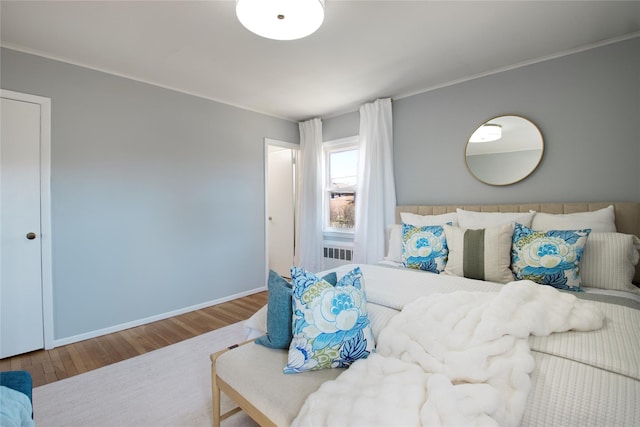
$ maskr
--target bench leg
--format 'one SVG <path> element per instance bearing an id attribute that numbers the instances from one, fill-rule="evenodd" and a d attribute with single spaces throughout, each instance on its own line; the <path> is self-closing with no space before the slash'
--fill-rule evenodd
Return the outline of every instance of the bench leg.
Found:
<path id="1" fill-rule="evenodd" d="M 221 403 L 220 405 L 221 397 L 221 393 L 217 383 L 217 380 L 215 370 L 215 361 L 212 365 L 212 405 L 213 427 L 220 427 L 221 419 L 220 420 Z"/>
<path id="2" fill-rule="evenodd" d="M 221 380 L 219 383 L 216 371 L 216 361 L 219 356 L 232 349 L 238 347 L 238 345 L 234 345 L 211 355 L 210 358 L 212 363 L 211 368 L 212 400 L 212 411 L 213 427 L 220 427 L 223 420 L 243 410 L 240 406 L 239 406 L 226 412 L 225 414 L 221 414 L 221 396 L 222 392 L 220 385 L 222 384 L 226 391 L 226 393 L 233 392 L 234 394 L 229 396 L 237 405 L 241 400 L 241 396 Z M 267 419 L 269 418 L 264 418 L 270 423 L 265 425 L 276 426 Z M 252 339 L 239 345 L 243 345 L 253 341 Z M 256 412 L 264 417 L 257 409 Z M 249 413 L 249 417 L 255 418 Z M 257 422 L 262 425 L 264 423 Z"/>

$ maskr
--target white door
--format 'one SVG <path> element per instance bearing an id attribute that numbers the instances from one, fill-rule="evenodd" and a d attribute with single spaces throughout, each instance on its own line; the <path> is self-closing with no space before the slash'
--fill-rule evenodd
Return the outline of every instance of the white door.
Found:
<path id="1" fill-rule="evenodd" d="M 267 145 L 267 211 L 268 219 L 267 223 L 268 245 L 268 268 L 273 270 L 285 277 L 290 277 L 290 269 L 293 264 L 294 256 L 294 212 L 295 208 L 294 193 L 294 182 L 295 164 L 294 160 L 297 153 L 297 149 L 274 145 Z"/>
<path id="2" fill-rule="evenodd" d="M 0 234 L 1 238 L 0 253 L 0 358 L 6 357 L 43 348 L 45 344 L 43 301 L 42 225 L 41 204 L 41 115 L 42 104 L 6 98 L 4 90 L 0 108 L 1 133 L 0 146 Z"/>

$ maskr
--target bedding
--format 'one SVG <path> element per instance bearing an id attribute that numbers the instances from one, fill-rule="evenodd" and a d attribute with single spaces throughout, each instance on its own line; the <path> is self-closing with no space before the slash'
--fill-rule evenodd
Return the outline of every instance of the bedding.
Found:
<path id="1" fill-rule="evenodd" d="M 582 292 L 582 284 L 580 276 L 580 266 L 583 253 L 591 229 L 577 230 L 561 230 L 535 231 L 523 225 L 516 223 L 513 236 L 511 268 L 517 280 L 528 279 L 540 284 L 547 285 L 560 289 L 568 290 Z"/>
<path id="2" fill-rule="evenodd" d="M 613 232 L 591 232 L 584 252 L 581 267 L 581 274 L 584 286 L 596 288 L 624 291 L 640 294 L 640 288 L 633 285 L 634 270 L 640 259 L 640 239 L 636 236 L 628 234 Z"/>
<path id="3" fill-rule="evenodd" d="M 447 225 L 458 226 L 457 212 L 453 212 L 437 215 L 420 215 L 408 212 L 401 212 L 399 213 L 402 224 L 395 224 L 389 227 L 387 238 L 388 246 L 386 259 L 397 262 L 402 262 L 402 254 L 403 236 L 402 223 L 416 227 L 431 226 L 442 226 Z"/>
<path id="4" fill-rule="evenodd" d="M 593 232 L 616 232 L 614 205 L 610 205 L 604 208 L 589 212 L 581 212 L 562 214 L 536 213 L 533 217 L 531 227 L 536 230 L 545 230 L 558 229 L 562 230 L 590 228 Z"/>
<path id="5" fill-rule="evenodd" d="M 441 225 L 449 224 L 453 226 L 458 226 L 457 212 L 455 212 L 437 215 L 419 215 L 408 212 L 400 212 L 400 217 L 402 222 L 408 224 L 419 227 L 424 226 Z"/>
<path id="6" fill-rule="evenodd" d="M 283 374 L 289 352 L 248 344 L 220 356 L 220 378 L 247 399 L 237 399 L 248 413 L 264 425 L 314 424 L 385 425 L 436 423 L 448 425 L 460 424 L 573 426 L 640 425 L 640 330 L 640 294 L 634 283 L 638 283 L 638 238 L 640 231 L 640 203 L 595 203 L 591 204 L 534 204 L 487 206 L 459 206 L 465 210 L 510 213 L 564 215 L 589 210 L 615 211 L 615 231 L 592 231 L 587 238 L 579 265 L 583 292 L 566 291 L 524 280 L 502 283 L 463 277 L 459 272 L 436 274 L 402 266 L 402 223 L 395 226 L 396 248 L 389 247 L 388 259 L 374 265 L 345 265 L 316 274 L 336 273 L 339 279 L 358 266 L 362 274 L 362 286 L 366 291 L 368 319 L 377 348 L 368 358 L 355 361 L 348 369 L 330 368 L 310 372 Z M 398 223 L 403 211 L 425 216 L 455 213 L 456 206 L 398 206 Z M 573 217 L 551 217 L 543 219 L 575 221 L 569 225 L 589 225 L 575 219 L 593 221 L 594 215 Z M 264 332 L 265 310 L 261 310 L 248 323 Z M 477 363 L 469 372 L 455 357 L 464 354 L 463 361 Z M 389 410 L 374 398 L 380 393 L 393 405 Z M 481 351 L 464 353 L 467 345 Z M 328 398 L 323 388 L 340 397 Z M 481 221 L 479 229 L 492 227 Z M 408 406 L 416 410 L 395 411 Z"/>
<path id="7" fill-rule="evenodd" d="M 513 229 L 510 223 L 497 227 L 488 227 L 480 229 L 467 229 L 445 225 L 445 233 L 449 254 L 444 273 L 451 275 L 502 283 L 506 283 L 515 280 L 511 268 L 511 252 Z"/>
<path id="8" fill-rule="evenodd" d="M 377 352 L 345 372 L 333 381 L 327 382 L 308 397 L 293 425 L 346 425 L 350 423 L 368 425 L 489 425 L 514 426 L 519 424 L 530 387 L 529 375 L 535 366 L 527 342 L 528 335 L 547 336 L 554 332 L 598 330 L 603 325 L 603 314 L 598 308 L 567 294 L 561 296 L 551 288 L 538 286 L 532 282 L 511 282 L 496 293 L 469 292 L 463 291 L 423 297 L 406 305 L 380 333 Z"/>
<path id="9" fill-rule="evenodd" d="M 533 203 L 486 205 L 404 205 L 396 207 L 396 222 L 401 223 L 401 213 L 406 212 L 419 215 L 439 215 L 454 212 L 458 209 L 478 213 L 483 220 L 478 228 L 490 226 L 486 221 L 492 216 L 483 214 L 504 213 L 534 213 L 530 227 L 537 231 L 545 231 L 541 228 L 548 226 L 541 223 L 540 219 L 548 219 L 555 221 L 552 229 L 578 229 L 591 228 L 594 233 L 604 232 L 602 226 L 612 229 L 618 233 L 640 237 L 640 202 L 595 202 L 591 203 Z M 640 284 L 640 268 L 639 264 L 633 264 L 634 272 L 633 283 Z M 597 284 L 601 288 L 608 288 L 608 282 Z M 388 255 L 387 260 L 398 261 Z M 620 285 L 614 285 L 616 289 L 620 289 Z M 466 227 L 461 222 L 460 227 Z M 564 221 L 568 219 L 573 222 Z M 525 222 L 520 223 L 527 226 Z M 614 222 L 613 227 L 610 221 Z"/>
<path id="10" fill-rule="evenodd" d="M 250 338 L 257 338 L 256 343 L 272 348 L 289 348 L 292 338 L 292 294 L 293 290 L 291 284 L 274 271 L 270 269 L 269 273 L 267 286 L 268 290 L 268 303 L 266 307 L 266 313 L 260 313 L 265 316 L 264 319 L 266 323 L 265 333 Z M 337 278 L 335 273 L 330 273 L 321 278 L 332 285 L 336 284 Z"/>
<path id="11" fill-rule="evenodd" d="M 489 299 L 510 285 L 515 301 L 515 311 L 527 319 L 538 319 L 537 327 L 546 326 L 547 316 L 556 300 L 589 301 L 587 312 L 599 312 L 590 332 L 565 332 L 542 336 L 531 336 L 528 340 L 533 360 L 531 375 L 531 391 L 526 393 L 524 409 L 521 416 L 521 425 L 637 425 L 640 421 L 640 408 L 636 409 L 635 401 L 640 392 L 640 334 L 637 326 L 640 321 L 640 302 L 623 298 L 621 293 L 614 297 L 592 294 L 580 294 L 558 291 L 550 287 L 534 285 L 535 289 L 548 292 L 539 317 L 533 317 L 530 310 L 525 316 L 524 308 L 531 299 L 531 295 L 518 288 L 526 282 L 513 282 L 507 285 L 458 277 L 438 275 L 380 265 L 361 265 L 370 305 L 369 315 L 378 344 L 378 353 L 375 358 L 386 356 L 389 350 L 384 350 L 387 341 L 398 339 L 415 325 L 413 333 L 437 347 L 454 336 L 447 328 L 456 328 L 455 322 L 443 323 L 449 314 L 459 323 L 466 309 L 454 310 L 460 301 L 439 311 L 443 318 L 434 320 L 437 326 L 429 329 L 424 320 L 401 320 L 397 314 L 387 311 L 423 305 L 426 297 L 442 303 L 448 295 L 457 298 L 469 291 L 473 297 L 466 308 L 481 300 L 478 293 L 485 293 Z M 374 375 L 377 368 L 398 369 L 412 379 L 422 376 L 424 381 L 429 374 L 420 373 L 415 367 L 408 367 L 408 373 L 399 368 L 398 362 L 377 362 L 371 369 L 366 375 Z M 355 378 L 347 378 L 354 387 L 329 386 L 334 394 L 343 389 L 344 393 L 362 389 Z M 467 424 L 468 419 L 452 418 L 444 425 Z M 373 385 L 379 382 L 371 380 L 371 384 L 366 386 L 368 396 L 375 396 Z M 502 327 L 510 317 L 506 311 L 498 323 Z M 335 270 L 339 276 L 354 266 L 345 266 Z M 315 415 L 319 405 L 314 399 L 304 405 L 313 405 Z M 603 328 L 597 328 L 597 318 L 604 319 Z M 301 411 L 300 425 L 305 425 L 306 415 Z M 565 378 L 566 383 L 555 383 L 555 377 Z M 507 419 L 501 418 L 498 425 L 511 424 Z M 457 345 L 464 345 L 468 340 L 460 338 Z M 444 402 L 431 402 L 436 406 L 452 401 L 448 399 Z M 587 321 L 589 316 L 585 314 L 578 322 Z M 404 408 L 412 400 L 402 399 Z M 350 370 L 363 364 L 366 360 L 353 365 Z M 500 360 L 494 353 L 490 360 Z M 573 387 L 577 383 L 590 387 Z M 442 416 L 455 416 L 446 411 Z M 406 377 L 398 374 L 397 381 Z M 320 401 L 329 402 L 324 395 Z M 501 309 L 506 303 L 496 304 Z M 451 387 L 444 379 L 444 386 Z"/>
<path id="12" fill-rule="evenodd" d="M 417 227 L 413 225 L 402 223 L 402 259 L 404 267 L 427 271 L 438 274 L 444 270 L 448 255 L 448 250 L 443 227 L 438 225 Z"/>
<path id="13" fill-rule="evenodd" d="M 312 273 L 297 267 L 291 267 L 293 287 L 293 313 L 292 317 L 293 335 L 289 349 L 287 364 L 284 369 L 284 373 L 297 373 L 328 368 L 347 367 L 356 361 L 365 358 L 375 350 L 375 343 L 367 313 L 367 300 L 362 281 L 361 269 L 357 267 L 341 277 L 337 283 L 333 285 Z"/>
<path id="14" fill-rule="evenodd" d="M 640 425 L 640 407 L 635 402 L 640 394 L 640 336 L 637 326 L 640 322 L 640 297 L 619 290 L 612 295 L 560 291 L 547 286 L 535 285 L 538 289 L 550 292 L 553 298 L 545 303 L 545 307 L 562 298 L 587 302 L 590 311 L 601 312 L 604 316 L 603 327 L 586 332 L 571 331 L 554 333 L 548 336 L 532 336 L 513 340 L 525 341 L 518 346 L 527 354 L 524 348 L 526 343 L 531 359 L 531 370 L 520 376 L 524 382 L 530 381 L 529 391 L 520 393 L 520 402 L 525 398 L 519 425 L 563 425 L 567 426 Z M 458 294 L 485 295 L 489 298 L 510 286 L 517 301 L 527 300 L 527 292 L 518 292 L 523 282 L 514 282 L 507 285 L 498 283 L 408 269 L 388 264 L 359 265 L 368 299 L 368 315 L 379 354 L 390 338 L 401 336 L 389 328 L 401 319 L 395 320 L 403 309 L 418 301 L 422 304 L 430 298 L 441 299 L 449 295 L 459 299 Z M 282 374 L 287 358 L 286 350 L 279 350 L 282 355 L 272 368 L 283 375 L 270 376 L 270 387 L 289 388 L 289 381 L 299 381 L 298 375 L 321 373 L 323 380 L 314 385 L 319 391 L 322 384 L 342 377 L 359 366 L 370 359 L 358 361 L 348 369 L 328 369 L 301 374 Z M 279 420 L 278 425 L 290 425 L 300 413 L 301 424 L 304 419 L 302 408 L 312 402 L 299 397 L 285 404 L 272 394 L 263 410 L 270 413 L 270 418 Z M 435 375 L 427 374 L 418 366 L 399 371 L 396 379 L 406 386 L 408 381 L 422 378 L 422 383 Z M 345 388 L 352 394 L 374 396 L 378 381 L 394 383 L 391 377 L 384 380 L 375 376 L 378 380 Z M 398 368 L 406 364 L 401 361 L 381 362 L 371 370 Z M 345 265 L 331 270 L 340 278 L 354 269 L 355 265 Z M 440 376 L 436 383 L 450 392 L 452 382 Z M 249 344 L 243 352 L 259 354 L 264 350 L 259 346 Z M 483 402 L 496 408 L 502 405 L 500 398 L 492 398 L 491 402 Z M 385 425 L 383 415 L 378 413 L 376 425 Z M 437 326 L 434 339 L 444 342 Z M 439 408 L 450 400 L 430 402 Z M 402 398 L 403 407 L 410 404 L 411 398 Z M 421 337 L 423 327 L 419 326 L 414 333 Z M 483 298 L 476 297 L 467 302 L 471 305 Z M 490 416 L 481 415 L 479 419 L 490 421 Z M 248 381 L 255 389 L 256 377 Z M 383 355 L 377 354 L 369 356 L 375 360 Z M 413 319 L 413 323 L 423 325 L 423 321 Z M 472 414 L 476 409 L 472 408 L 463 414 Z M 444 310 L 443 316 L 451 312 L 456 310 Z M 548 319 L 544 315 L 539 327 Z M 513 307 L 521 307 L 525 304 L 519 302 Z M 289 408 L 283 413 L 276 408 Z M 519 417 L 512 412 L 507 417 Z M 352 420 L 351 425 L 363 424 Z M 500 417 L 500 423 L 509 422 Z M 614 291 L 596 290 L 607 293 Z"/>
<path id="15" fill-rule="evenodd" d="M 507 224 L 519 223 L 530 227 L 536 211 L 526 212 L 481 212 L 469 211 L 457 208 L 456 213 L 457 211 L 458 222 L 460 227 L 470 229 L 475 229 L 499 226 Z"/>

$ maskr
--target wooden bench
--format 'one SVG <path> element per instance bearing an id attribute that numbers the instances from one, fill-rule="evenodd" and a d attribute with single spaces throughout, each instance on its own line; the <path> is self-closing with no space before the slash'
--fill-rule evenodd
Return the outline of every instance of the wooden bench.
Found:
<path id="1" fill-rule="evenodd" d="M 213 426 L 219 427 L 222 421 L 242 410 L 261 426 L 289 426 L 297 415 L 308 395 L 315 391 L 323 382 L 334 379 L 344 370 L 340 369 L 330 369 L 293 374 L 284 374 L 282 370 L 287 363 L 288 351 L 267 348 L 249 341 L 211 355 L 212 371 Z M 238 406 L 222 414 L 221 411 L 221 396 L 223 392 Z"/>

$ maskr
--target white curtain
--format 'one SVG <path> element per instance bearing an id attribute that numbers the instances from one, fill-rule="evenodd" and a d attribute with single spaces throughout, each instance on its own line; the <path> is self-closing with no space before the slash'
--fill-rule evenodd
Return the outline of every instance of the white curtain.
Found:
<path id="1" fill-rule="evenodd" d="M 385 255 L 386 229 L 395 223 L 395 213 L 396 199 L 393 166 L 393 143 L 392 110 L 391 99 L 379 99 L 372 103 L 365 104 L 360 107 L 360 140 L 356 197 L 356 216 L 354 242 L 354 262 L 359 263 L 373 263 L 382 260 Z"/>
<path id="2" fill-rule="evenodd" d="M 295 248 L 294 264 L 314 273 L 323 269 L 322 245 L 323 241 L 322 220 L 322 196 L 323 192 L 322 171 L 322 121 L 317 118 L 299 123 L 300 139 L 300 154 L 297 169 L 297 178 L 296 182 L 297 192 L 296 203 Z"/>

